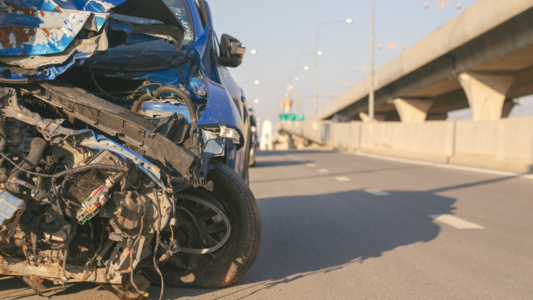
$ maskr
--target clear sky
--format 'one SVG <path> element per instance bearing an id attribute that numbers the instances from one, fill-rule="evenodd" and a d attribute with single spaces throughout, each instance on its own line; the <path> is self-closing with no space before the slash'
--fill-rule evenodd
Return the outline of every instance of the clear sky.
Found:
<path id="1" fill-rule="evenodd" d="M 215 30 L 219 36 L 224 33 L 231 35 L 240 40 L 248 51 L 255 49 L 258 53 L 254 55 L 247 53 L 241 66 L 231 70 L 232 75 L 245 91 L 248 100 L 253 106 L 262 121 L 268 114 L 272 120 L 276 120 L 285 93 L 290 71 L 292 79 L 296 76 L 297 56 L 302 53 L 313 53 L 315 46 L 315 28 L 319 22 L 340 20 L 350 18 L 354 20 L 352 24 L 338 24 L 322 26 L 320 32 L 320 50 L 324 53 L 319 62 L 319 93 L 322 107 L 333 98 L 349 89 L 353 83 L 360 81 L 369 74 L 359 68 L 370 64 L 370 30 L 371 0 L 207 0 L 212 10 Z M 382 43 L 383 50 L 376 50 L 376 67 L 380 68 L 402 52 L 401 45 L 409 48 L 441 25 L 441 8 L 433 0 L 429 0 L 429 9 L 424 8 L 424 0 L 376 0 L 376 45 Z M 303 111 L 309 116 L 313 109 L 314 58 L 310 55 L 301 59 L 300 84 L 300 93 L 303 98 Z M 477 1 L 475 0 L 461 0 L 461 11 L 456 8 L 458 0 L 450 0 L 451 4 L 444 9 L 444 17 L 447 22 Z M 399 45 L 393 52 L 385 46 L 392 41 Z M 291 85 L 296 86 L 297 82 L 291 79 Z M 303 66 L 309 66 L 309 71 L 304 71 Z M 259 85 L 252 84 L 254 80 L 259 80 Z M 260 99 L 258 104 L 252 103 L 256 99 Z M 295 88 L 292 93 L 294 100 Z M 358 71 L 352 70 L 356 66 Z"/>

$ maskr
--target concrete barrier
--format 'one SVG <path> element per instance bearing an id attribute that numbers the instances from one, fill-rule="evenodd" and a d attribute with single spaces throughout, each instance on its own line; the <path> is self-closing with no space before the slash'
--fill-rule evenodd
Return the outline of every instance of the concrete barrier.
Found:
<path id="1" fill-rule="evenodd" d="M 288 133 L 302 137 L 317 143 L 342 149 L 358 151 L 389 156 L 452 164 L 523 173 L 533 172 L 533 118 L 520 118 L 489 121 L 429 121 L 421 123 L 380 122 L 371 124 L 359 122 L 343 123 L 333 123 L 329 121 L 313 122 L 283 122 L 279 123 L 279 129 Z"/>

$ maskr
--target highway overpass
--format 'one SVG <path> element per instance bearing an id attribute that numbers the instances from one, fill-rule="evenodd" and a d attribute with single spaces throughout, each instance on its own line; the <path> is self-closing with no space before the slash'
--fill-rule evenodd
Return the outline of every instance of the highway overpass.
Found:
<path id="1" fill-rule="evenodd" d="M 445 120 L 448 112 L 470 107 L 472 111 L 473 120 L 495 120 L 507 117 L 514 104 L 512 99 L 533 94 L 533 0 L 479 0 L 462 13 L 426 37 L 376 72 L 375 77 L 375 116 L 378 121 L 422 122 L 428 120 Z M 367 78 L 320 111 L 317 117 L 321 120 L 328 120 L 338 113 L 347 114 L 353 120 L 366 120 L 368 110 L 369 78 Z"/>

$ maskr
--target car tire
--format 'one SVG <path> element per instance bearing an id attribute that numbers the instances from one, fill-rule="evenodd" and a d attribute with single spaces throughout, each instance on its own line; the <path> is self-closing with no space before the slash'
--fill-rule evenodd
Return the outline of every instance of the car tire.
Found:
<path id="1" fill-rule="evenodd" d="M 228 240 L 221 249 L 216 251 L 216 256 L 207 263 L 192 270 L 173 270 L 166 267 L 161 269 L 164 279 L 165 286 L 174 287 L 205 288 L 219 288 L 232 285 L 242 278 L 252 266 L 258 254 L 261 237 L 261 220 L 258 205 L 251 191 L 242 178 L 226 165 L 216 160 L 212 160 L 213 169 L 208 173 L 207 180 L 213 181 L 214 185 L 213 193 L 203 189 L 189 189 L 186 193 L 193 193 L 197 197 L 214 197 L 226 213 L 231 225 L 231 233 Z M 157 277 L 157 273 L 149 272 L 153 275 Z"/>

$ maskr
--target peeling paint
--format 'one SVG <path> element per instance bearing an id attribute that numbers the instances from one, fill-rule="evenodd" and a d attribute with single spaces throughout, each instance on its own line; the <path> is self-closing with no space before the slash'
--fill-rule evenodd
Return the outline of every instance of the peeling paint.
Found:
<path id="1" fill-rule="evenodd" d="M 94 23 L 93 28 L 98 32 L 103 27 L 110 13 L 110 9 L 126 1 L 123 0 L 102 1 L 98 0 L 80 1 L 62 1 L 58 3 L 47 0 L 0 0 L 0 33 L 1 43 L 0 55 L 36 55 L 53 54 L 63 52 L 74 39 L 89 19 Z"/>
<path id="2" fill-rule="evenodd" d="M 83 64 L 85 59 L 89 58 L 98 51 L 103 51 L 110 47 L 116 47 L 112 43 L 118 40 L 106 38 L 110 29 L 103 32 L 102 28 L 107 24 L 112 8 L 127 1 L 125 0 L 63 0 L 55 2 L 51 0 L 0 0 L 0 56 L 6 57 L 5 63 L 27 69 L 35 69 L 36 63 L 26 59 L 19 59 L 15 57 L 25 56 L 29 58 L 39 57 L 38 70 L 30 76 L 24 74 L 24 78 L 39 79 L 54 79 L 66 70 L 71 67 Z M 165 81 L 172 81 L 172 85 L 179 83 L 180 79 L 185 74 L 175 74 L 175 70 L 164 70 L 151 74 L 139 74 L 138 78 L 157 77 Z M 132 28 L 125 33 L 118 33 L 130 35 L 123 41 L 118 42 L 131 44 L 159 38 L 148 33 L 134 33 Z M 0 77 L 8 79 L 23 79 L 8 68 L 0 70 Z M 103 37 L 94 43 L 83 43 L 97 35 L 103 35 Z M 78 35 L 83 29 L 91 32 L 88 34 Z M 83 45 L 83 49 L 77 48 L 79 45 Z M 51 62 L 48 66 L 45 61 Z M 180 40 L 179 35 L 175 39 Z"/>

